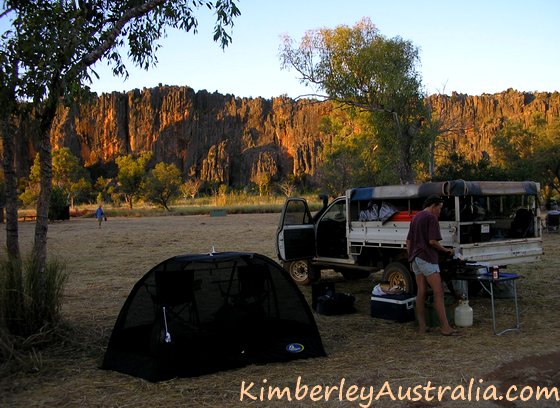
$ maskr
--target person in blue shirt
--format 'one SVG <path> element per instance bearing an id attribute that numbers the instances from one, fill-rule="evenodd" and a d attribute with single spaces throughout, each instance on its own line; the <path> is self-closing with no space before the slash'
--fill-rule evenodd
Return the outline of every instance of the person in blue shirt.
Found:
<path id="1" fill-rule="evenodd" d="M 101 204 L 100 204 L 95 213 L 95 215 L 99 225 L 99 229 L 101 226 L 101 224 L 104 219 L 106 219 L 106 217 Z"/>

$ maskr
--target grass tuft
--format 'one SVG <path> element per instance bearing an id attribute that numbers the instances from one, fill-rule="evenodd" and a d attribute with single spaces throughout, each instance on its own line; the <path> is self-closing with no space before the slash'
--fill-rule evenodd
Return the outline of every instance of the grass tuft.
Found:
<path id="1" fill-rule="evenodd" d="M 6 370 L 6 366 L 32 367 L 33 371 L 39 370 L 42 364 L 41 354 L 39 349 L 52 341 L 54 332 L 61 322 L 60 311 L 64 287 L 68 278 L 66 267 L 61 261 L 54 259 L 48 261 L 44 271 L 39 270 L 36 260 L 30 256 L 23 261 L 6 257 L 0 259 L 0 371 Z"/>

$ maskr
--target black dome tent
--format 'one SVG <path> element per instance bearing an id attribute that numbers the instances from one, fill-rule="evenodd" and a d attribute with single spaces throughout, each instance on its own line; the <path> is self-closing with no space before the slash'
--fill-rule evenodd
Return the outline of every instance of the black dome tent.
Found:
<path id="1" fill-rule="evenodd" d="M 286 272 L 274 261 L 263 255 L 252 253 L 226 252 L 175 256 L 154 267 L 136 283 L 120 311 L 109 341 L 102 368 L 117 371 L 156 382 L 176 377 L 189 377 L 252 364 L 260 364 L 326 355 L 320 337 L 313 315 L 302 293 Z"/>

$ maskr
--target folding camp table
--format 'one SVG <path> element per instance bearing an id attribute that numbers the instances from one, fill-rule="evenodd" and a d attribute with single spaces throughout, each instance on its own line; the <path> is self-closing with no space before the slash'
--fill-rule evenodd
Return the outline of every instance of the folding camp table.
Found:
<path id="1" fill-rule="evenodd" d="M 493 324 L 493 331 L 495 335 L 501 335 L 510 331 L 516 331 L 520 329 L 519 311 L 516 286 L 516 280 L 520 278 L 520 275 L 512 273 L 499 272 L 499 278 L 493 279 L 492 274 L 486 273 L 481 275 L 467 274 L 458 274 L 453 277 L 454 280 L 478 281 L 482 287 L 491 297 L 492 318 Z M 494 285 L 501 282 L 505 282 L 507 281 L 512 281 L 513 287 L 516 323 L 514 327 L 507 328 L 497 333 L 496 324 L 496 313 L 494 291 Z"/>

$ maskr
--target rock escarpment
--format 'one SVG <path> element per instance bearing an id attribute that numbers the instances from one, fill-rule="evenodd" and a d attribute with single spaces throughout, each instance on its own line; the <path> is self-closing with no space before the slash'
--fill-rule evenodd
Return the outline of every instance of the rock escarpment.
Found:
<path id="1" fill-rule="evenodd" d="M 321 118 L 332 110 L 331 103 L 306 100 L 295 101 L 286 97 L 267 99 L 258 98 L 252 99 L 193 90 L 187 87 L 161 87 L 92 97 L 90 101 L 70 108 L 60 108 L 51 133 L 53 148 L 67 146 L 89 166 L 99 163 L 107 163 L 122 155 L 152 151 L 156 160 L 176 164 L 185 177 L 192 176 L 236 186 L 243 186 L 265 173 L 277 178 L 290 174 L 311 176 L 315 173 L 323 146 L 329 140 L 320 130 Z M 498 94 L 475 96 L 458 94 L 446 95 L 433 95 L 428 98 L 434 112 L 450 130 L 445 136 L 447 142 L 446 151 L 457 151 L 472 160 L 479 160 L 483 151 L 492 154 L 491 139 L 508 119 L 519 120 L 528 125 L 534 116 L 538 115 L 550 122 L 560 116 L 560 93 L 525 93 L 509 90 Z M 20 146 L 20 151 L 30 150 L 19 155 L 18 170 L 21 176 L 28 173 L 33 146 Z"/>
<path id="2" fill-rule="evenodd" d="M 196 176 L 209 181 L 216 181 L 238 186 L 245 185 L 263 173 L 273 176 L 288 174 L 314 174 L 323 140 L 318 128 L 321 118 L 329 112 L 330 104 L 310 101 L 294 101 L 288 98 L 281 97 L 270 100 L 241 98 L 202 91 L 196 93 L 188 87 L 164 87 L 132 91 L 125 94 L 117 93 L 105 94 L 73 109 L 61 109 L 52 133 L 53 147 L 69 146 L 82 159 L 86 166 L 99 162 L 108 162 L 121 155 L 152 151 L 156 160 L 176 164 L 185 176 Z"/>
<path id="3" fill-rule="evenodd" d="M 521 122 L 525 127 L 529 127 L 535 117 L 540 117 L 550 124 L 560 116 L 560 93 L 522 93 L 510 89 L 498 94 L 484 94 L 480 96 L 471 96 L 454 93 L 450 96 L 444 95 L 432 95 L 428 99 L 435 117 L 442 117 L 443 128 L 450 130 L 442 137 L 447 140 L 444 147 L 447 152 L 456 151 L 470 161 L 477 161 L 481 159 L 483 152 L 487 152 L 492 158 L 493 150 L 491 144 L 493 137 L 504 125 L 508 120 Z"/>

